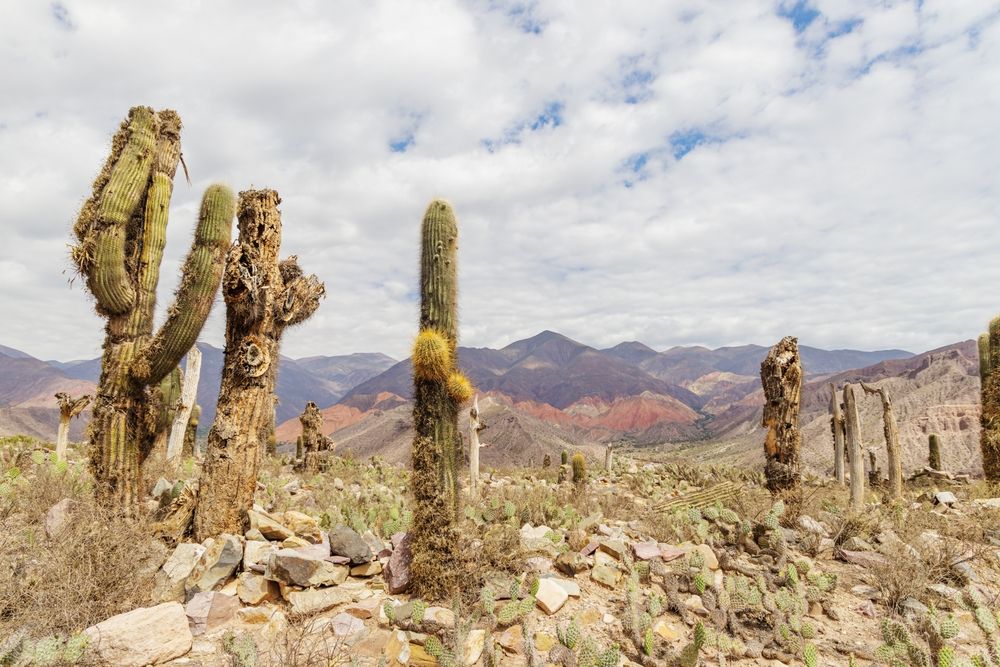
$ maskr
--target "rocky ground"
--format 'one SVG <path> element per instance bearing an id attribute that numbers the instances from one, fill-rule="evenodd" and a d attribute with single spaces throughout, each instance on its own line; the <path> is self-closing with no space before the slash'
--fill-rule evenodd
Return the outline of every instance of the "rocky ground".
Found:
<path id="1" fill-rule="evenodd" d="M 48 622 L 45 607 L 28 615 L 33 600 L 51 600 L 56 585 L 43 560 L 60 548 L 74 554 L 75 569 L 61 575 L 82 582 L 112 556 L 93 545 L 74 551 L 73 540 L 93 540 L 82 468 L 51 463 L 37 450 L 30 459 L 6 457 L 0 504 L 0 600 L 0 664 L 219 665 L 685 665 L 844 664 L 995 664 L 1000 655 L 997 574 L 1000 550 L 1000 502 L 979 485 L 927 479 L 907 484 L 907 502 L 890 508 L 873 492 L 864 513 L 847 513 L 845 491 L 826 479 L 808 481 L 802 497 L 775 502 L 748 473 L 619 459 L 613 472 L 592 473 L 586 484 L 558 483 L 556 469 L 515 470 L 489 475 L 477 496 L 466 499 L 464 525 L 471 568 L 469 590 L 450 601 L 425 601 L 411 597 L 407 530 L 410 524 L 405 471 L 378 462 L 335 461 L 323 475 L 304 475 L 278 460 L 266 465 L 247 533 L 191 543 L 145 545 L 139 532 L 121 536 L 137 562 L 118 561 L 135 594 L 117 607 L 88 608 L 66 591 L 66 605 L 82 605 L 64 622 Z M 187 469 L 151 482 L 150 512 L 167 507 L 197 470 L 189 463 Z"/>

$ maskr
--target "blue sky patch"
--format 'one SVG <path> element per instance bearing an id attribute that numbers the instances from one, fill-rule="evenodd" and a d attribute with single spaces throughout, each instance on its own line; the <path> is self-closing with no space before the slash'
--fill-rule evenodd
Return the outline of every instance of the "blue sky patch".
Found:
<path id="1" fill-rule="evenodd" d="M 68 9 L 60 2 L 53 2 L 50 6 L 51 14 L 56 23 L 66 30 L 75 30 L 75 25 L 70 18 Z"/>
<path id="2" fill-rule="evenodd" d="M 624 92 L 624 101 L 631 105 L 638 104 L 652 98 L 651 84 L 655 79 L 654 71 L 642 63 L 643 57 L 639 55 L 625 59 L 622 64 L 622 74 L 620 85 Z"/>
<path id="3" fill-rule="evenodd" d="M 392 140 L 389 143 L 390 150 L 395 153 L 404 153 L 408 148 L 414 144 L 415 140 L 413 133 L 409 133 L 401 138 Z"/>
<path id="4" fill-rule="evenodd" d="M 820 12 L 814 8 L 810 6 L 806 0 L 797 0 L 791 6 L 783 5 L 778 9 L 777 14 L 789 20 L 797 33 L 801 33 L 805 31 L 812 22 L 820 16 Z"/>
<path id="5" fill-rule="evenodd" d="M 536 131 L 547 126 L 556 127 L 560 126 L 563 122 L 562 112 L 565 105 L 561 102 L 555 101 L 549 103 L 541 114 L 532 122 L 530 126 L 533 131 Z"/>

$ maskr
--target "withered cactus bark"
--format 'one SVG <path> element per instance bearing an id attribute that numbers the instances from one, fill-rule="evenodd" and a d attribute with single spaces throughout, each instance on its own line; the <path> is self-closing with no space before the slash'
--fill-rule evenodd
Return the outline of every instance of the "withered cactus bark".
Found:
<path id="1" fill-rule="evenodd" d="M 902 467 L 898 425 L 894 412 L 890 396 L 884 387 L 874 387 L 861 381 L 861 387 L 867 394 L 876 395 L 880 398 L 883 411 L 883 425 L 887 451 L 887 461 L 890 498 L 894 501 L 902 500 Z"/>
<path id="2" fill-rule="evenodd" d="M 928 443 L 929 447 L 928 466 L 934 470 L 942 470 L 941 450 L 940 445 L 940 437 L 936 434 L 930 434 Z"/>
<path id="3" fill-rule="evenodd" d="M 850 505 L 853 511 L 861 508 L 863 504 L 865 480 L 864 475 L 864 459 L 862 451 L 860 418 L 853 386 L 847 383 L 843 389 L 845 417 L 845 443 L 849 453 L 850 471 Z"/>
<path id="4" fill-rule="evenodd" d="M 308 401 L 303 412 L 299 418 L 302 428 L 300 439 L 302 450 L 302 466 L 304 470 L 311 472 L 317 472 L 324 468 L 324 460 L 334 448 L 333 441 L 322 433 L 323 419 L 321 411 L 314 402 Z"/>
<path id="5" fill-rule="evenodd" d="M 979 337 L 980 374 L 981 378 L 981 423 L 980 442 L 985 478 L 993 484 L 1000 483 L 1000 373 L 994 371 L 1000 367 L 1000 316 L 990 321 L 988 334 Z"/>
<path id="6" fill-rule="evenodd" d="M 831 395 L 830 407 L 831 415 L 831 428 L 833 436 L 834 446 L 834 475 L 838 484 L 845 485 L 845 453 L 844 432 L 845 426 L 839 397 L 834 384 L 829 384 Z"/>
<path id="7" fill-rule="evenodd" d="M 766 458 L 765 471 L 767 488 L 773 493 L 783 492 L 797 489 L 801 480 L 800 461 L 801 437 L 799 426 L 802 372 L 796 337 L 787 336 L 772 348 L 761 365 L 761 380 L 765 396 L 762 424 L 767 430 L 764 446 Z"/>
<path id="8" fill-rule="evenodd" d="M 175 462 L 183 456 L 184 442 L 187 436 L 188 423 L 195 404 L 200 373 L 202 354 L 195 344 L 188 352 L 184 371 L 181 381 L 181 387 L 179 401 L 174 414 L 167 446 L 166 459 L 170 462 Z"/>
<path id="9" fill-rule="evenodd" d="M 172 110 L 154 112 L 150 107 L 134 107 L 112 140 L 111 154 L 94 182 L 92 195 L 84 204 L 73 229 L 78 243 L 73 250 L 74 260 L 96 302 L 96 311 L 107 320 L 101 375 L 89 430 L 90 460 L 95 479 L 95 495 L 102 505 L 128 510 L 140 499 L 141 466 L 152 447 L 160 406 L 153 390 L 171 373 L 195 341 L 209 313 L 221 279 L 225 253 L 229 245 L 236 202 L 231 190 L 221 185 L 209 186 L 203 197 L 193 245 L 185 261 L 180 284 L 163 326 L 153 334 L 153 315 L 174 176 L 180 155 L 180 117 Z"/>
<path id="10" fill-rule="evenodd" d="M 457 288 L 458 225 L 451 206 L 446 202 L 437 199 L 428 206 L 421 227 L 420 315 L 419 330 L 412 354 L 415 395 L 413 418 L 416 433 L 412 449 L 412 491 L 415 499 L 411 570 L 415 594 L 431 599 L 440 599 L 451 595 L 459 584 L 461 575 L 457 566 L 459 551 L 457 524 L 459 507 L 458 464 L 463 449 L 458 425 L 459 407 L 473 396 L 470 384 L 458 371 L 456 363 L 458 335 Z"/>
<path id="11" fill-rule="evenodd" d="M 73 400 L 67 393 L 60 392 L 55 394 L 60 410 L 60 420 L 58 428 L 56 446 L 56 460 L 65 460 L 68 444 L 70 423 L 73 418 L 78 416 L 91 403 L 92 395 L 83 395 Z"/>
<path id="12" fill-rule="evenodd" d="M 286 328 L 301 323 L 314 313 L 326 289 L 316 276 L 304 276 L 294 256 L 278 263 L 281 240 L 280 198 L 277 192 L 265 189 L 240 192 L 238 209 L 239 237 L 226 258 L 223 292 L 227 310 L 224 366 L 215 420 L 209 432 L 207 448 L 194 517 L 194 534 L 198 541 L 226 532 L 243 533 L 248 511 L 252 506 L 261 456 L 272 419 L 280 340 Z"/>
<path id="13" fill-rule="evenodd" d="M 197 452 L 197 430 L 199 425 L 201 412 L 201 406 L 195 403 L 190 414 L 185 432 L 181 456 L 183 458 L 196 456 Z"/>
<path id="14" fill-rule="evenodd" d="M 487 428 L 487 424 L 482 420 L 478 404 L 478 394 L 473 399 L 473 404 L 470 409 L 469 430 L 470 441 L 469 450 L 470 480 L 470 493 L 474 495 L 478 493 L 480 469 L 480 450 L 484 446 L 480 441 L 479 433 Z"/>

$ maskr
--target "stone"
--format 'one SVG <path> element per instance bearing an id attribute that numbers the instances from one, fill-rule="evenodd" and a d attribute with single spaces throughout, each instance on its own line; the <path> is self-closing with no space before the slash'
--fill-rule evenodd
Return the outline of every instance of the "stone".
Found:
<path id="1" fill-rule="evenodd" d="M 333 587 L 309 589 L 300 591 L 289 591 L 285 597 L 289 601 L 293 614 L 309 614 L 324 611 L 345 603 L 354 601 L 353 592 L 343 587 Z"/>
<path id="2" fill-rule="evenodd" d="M 627 548 L 623 541 L 611 539 L 603 539 L 600 542 L 598 547 L 601 551 L 610 555 L 619 561 L 622 560 L 627 552 Z"/>
<path id="3" fill-rule="evenodd" d="M 249 541 L 244 545 L 243 566 L 244 569 L 259 572 L 263 572 L 267 561 L 271 554 L 279 550 L 281 547 L 266 541 Z"/>
<path id="4" fill-rule="evenodd" d="M 551 580 L 564 589 L 570 597 L 575 597 L 577 598 L 581 596 L 581 590 L 579 585 L 576 581 L 562 578 L 560 577 L 551 577 Z"/>
<path id="5" fill-rule="evenodd" d="M 244 604 L 257 605 L 265 601 L 275 601 L 280 595 L 277 584 L 258 574 L 250 572 L 244 572 L 237 577 L 237 595 Z"/>
<path id="6" fill-rule="evenodd" d="M 588 556 L 595 553 L 600 545 L 600 542 L 597 540 L 591 540 L 578 552 L 583 556 Z"/>
<path id="7" fill-rule="evenodd" d="M 185 594 L 185 583 L 205 549 L 202 545 L 194 543 L 179 543 L 158 572 L 156 573 L 152 597 L 154 602 L 183 601 Z"/>
<path id="8" fill-rule="evenodd" d="M 101 663 L 120 667 L 140 667 L 166 662 L 185 655 L 192 648 L 193 638 L 183 606 L 177 602 L 168 602 L 152 607 L 136 609 L 110 618 L 86 629 L 82 633 L 89 638 L 87 652 Z"/>
<path id="9" fill-rule="evenodd" d="M 684 632 L 673 624 L 661 619 L 655 622 L 653 626 L 653 632 L 667 642 L 673 642 L 678 640 L 685 636 Z"/>
<path id="10" fill-rule="evenodd" d="M 446 628 L 453 628 L 455 625 L 455 617 L 454 612 L 450 609 L 438 606 L 430 606 L 425 611 L 424 617 L 426 621 L 430 621 Z"/>
<path id="11" fill-rule="evenodd" d="M 535 527 L 529 523 L 525 523 L 520 530 L 520 533 L 522 541 L 526 541 L 546 539 L 547 535 L 552 530 L 548 526 L 542 525 Z"/>
<path id="12" fill-rule="evenodd" d="M 294 549 L 302 547 L 307 547 L 314 543 L 312 543 L 305 539 L 296 535 L 287 538 L 281 542 L 282 548 L 290 549 Z"/>
<path id="13" fill-rule="evenodd" d="M 350 565 L 351 559 L 343 556 L 336 556 L 332 555 L 326 557 L 325 560 L 332 563 L 340 565 Z"/>
<path id="14" fill-rule="evenodd" d="M 556 569 L 568 575 L 573 576 L 590 568 L 590 566 L 586 558 L 579 553 L 574 551 L 569 551 L 561 554 L 556 558 L 554 565 Z"/>
<path id="15" fill-rule="evenodd" d="M 841 548 L 850 551 L 874 551 L 874 547 L 869 542 L 858 536 L 852 536 L 841 545 Z"/>
<path id="16" fill-rule="evenodd" d="M 951 491 L 941 491 L 936 493 L 933 498 L 933 504 L 938 505 L 944 505 L 949 507 L 958 502 L 957 497 Z"/>
<path id="17" fill-rule="evenodd" d="M 352 615 L 344 612 L 340 612 L 332 618 L 330 624 L 333 634 L 337 637 L 350 637 L 364 631 L 365 627 L 363 621 Z"/>
<path id="18" fill-rule="evenodd" d="M 370 599 L 362 600 L 345 608 L 344 612 L 350 614 L 356 618 L 366 620 L 373 618 L 377 613 L 381 606 L 381 601 L 377 598 L 368 598 Z"/>
<path id="19" fill-rule="evenodd" d="M 240 607 L 240 602 L 236 597 L 213 591 L 195 593 L 184 607 L 192 635 L 197 636 L 226 624 L 235 617 L 236 612 Z"/>
<path id="20" fill-rule="evenodd" d="M 851 588 L 851 593 L 857 597 L 861 597 L 866 599 L 875 600 L 880 599 L 880 594 L 878 590 L 872 586 L 860 584 L 862 585 L 857 585 Z"/>
<path id="21" fill-rule="evenodd" d="M 259 530 L 255 528 L 251 528 L 245 532 L 245 538 L 248 542 L 252 541 L 261 542 L 266 542 L 267 540 Z"/>
<path id="22" fill-rule="evenodd" d="M 469 631 L 466 637 L 464 649 L 464 664 L 469 665 L 475 665 L 482 656 L 485 648 L 486 636 L 486 630 L 480 628 L 476 628 Z"/>
<path id="23" fill-rule="evenodd" d="M 550 571 L 552 567 L 552 561 L 546 557 L 536 556 L 527 559 L 525 562 L 528 572 L 543 573 Z"/>
<path id="24" fill-rule="evenodd" d="M 292 549 L 282 549 L 271 554 L 266 565 L 264 576 L 273 581 L 278 581 L 297 586 L 307 587 L 337 585 L 344 583 L 349 575 L 349 568 L 344 565 L 337 565 L 329 562 L 315 555 Z"/>
<path id="25" fill-rule="evenodd" d="M 544 655 L 556 644 L 557 638 L 548 633 L 539 631 L 534 634 L 534 644 L 536 649 Z"/>
<path id="26" fill-rule="evenodd" d="M 349 557 L 354 565 L 370 562 L 373 557 L 372 551 L 359 534 L 348 526 L 339 525 L 329 531 L 330 554 Z"/>
<path id="27" fill-rule="evenodd" d="M 281 612 L 271 607 L 265 606 L 259 606 L 255 607 L 244 607 L 237 610 L 236 615 L 237 620 L 243 623 L 254 625 L 258 625 L 266 623 L 271 619 L 273 615 Z"/>
<path id="28" fill-rule="evenodd" d="M 568 532 L 567 537 L 567 543 L 572 551 L 579 551 L 585 547 L 588 543 L 589 539 L 585 531 L 579 529 L 575 529 Z"/>
<path id="29" fill-rule="evenodd" d="M 290 510 L 283 513 L 283 524 L 295 533 L 295 535 L 313 544 L 317 544 L 323 542 L 323 536 L 318 521 L 314 518 L 304 513 L 293 510 Z"/>
<path id="30" fill-rule="evenodd" d="M 393 538 L 394 550 L 384 570 L 384 579 L 387 590 L 390 594 L 394 595 L 408 591 L 411 581 L 411 574 L 410 567 L 412 559 L 411 540 L 409 534 L 404 534 L 397 543 L 395 534 Z"/>
<path id="31" fill-rule="evenodd" d="M 272 540 L 281 541 L 293 536 L 294 532 L 275 519 L 262 512 L 251 510 L 248 514 L 251 529 L 256 529 L 267 539 Z"/>
<path id="32" fill-rule="evenodd" d="M 523 629 L 521 625 L 514 625 L 503 631 L 498 638 L 497 641 L 504 651 L 513 654 L 520 654 L 523 649 Z"/>
<path id="33" fill-rule="evenodd" d="M 972 501 L 972 504 L 980 508 L 995 509 L 1000 509 L 1000 498 L 991 498 L 987 499 L 976 499 Z"/>
<path id="34" fill-rule="evenodd" d="M 610 567 L 616 569 L 619 567 L 619 561 L 613 556 L 603 551 L 594 552 L 593 561 L 595 567 L 601 565 Z"/>
<path id="35" fill-rule="evenodd" d="M 63 498 L 49 508 L 45 515 L 44 524 L 44 530 L 45 534 L 48 539 L 54 539 L 68 527 L 71 521 L 71 514 L 76 505 L 76 501 L 69 498 Z"/>
<path id="36" fill-rule="evenodd" d="M 688 553 L 685 550 L 675 546 L 666 544 L 659 544 L 660 550 L 660 557 L 666 562 L 670 562 L 683 557 Z"/>
<path id="37" fill-rule="evenodd" d="M 603 615 L 600 610 L 593 607 L 587 607 L 579 616 L 581 625 L 585 627 L 593 625 L 602 620 Z"/>
<path id="38" fill-rule="evenodd" d="M 382 572 L 382 566 L 380 562 L 376 560 L 374 560 L 369 563 L 366 563 L 354 566 L 350 568 L 350 576 L 355 577 L 369 577 L 377 575 Z"/>
<path id="39" fill-rule="evenodd" d="M 173 487 L 172 483 L 161 476 L 155 484 L 150 495 L 157 503 L 161 503 L 164 495 L 169 495 Z"/>
<path id="40" fill-rule="evenodd" d="M 828 536 L 828 532 L 826 528 L 823 524 L 807 515 L 803 515 L 799 517 L 798 524 L 801 529 L 809 533 L 824 537 Z"/>
<path id="41" fill-rule="evenodd" d="M 885 556 L 873 551 L 863 551 L 841 550 L 839 553 L 841 558 L 846 562 L 864 567 L 870 567 L 874 565 L 886 564 L 887 560 Z"/>
<path id="42" fill-rule="evenodd" d="M 599 525 L 603 519 L 603 515 L 599 510 L 581 520 L 577 527 L 584 532 L 591 532 L 592 529 Z"/>
<path id="43" fill-rule="evenodd" d="M 185 584 L 185 588 L 188 594 L 209 591 L 222 586 L 241 564 L 243 557 L 243 546 L 239 538 L 230 534 L 223 534 L 217 538 L 208 540 L 204 551 L 199 558 Z"/>
<path id="44" fill-rule="evenodd" d="M 333 483 L 335 490 L 343 491 L 345 487 L 343 480 L 340 478 L 334 478 Z"/>
<path id="45" fill-rule="evenodd" d="M 661 551 L 658 544 L 654 541 L 635 543 L 633 547 L 634 552 L 637 559 L 646 561 L 656 559 L 661 557 Z"/>
<path id="46" fill-rule="evenodd" d="M 609 588 L 615 588 L 621 575 L 620 571 L 605 564 L 595 565 L 591 572 L 591 579 Z"/>
<path id="47" fill-rule="evenodd" d="M 701 616 L 708 616 L 709 612 L 704 606 L 702 599 L 699 595 L 692 595 L 685 599 L 684 602 L 685 608 L 689 611 Z"/>
<path id="48" fill-rule="evenodd" d="M 929 608 L 918 600 L 911 597 L 907 597 L 902 601 L 901 605 L 904 610 L 919 617 L 922 617 L 929 613 Z"/>
<path id="49" fill-rule="evenodd" d="M 537 606 L 547 614 L 551 615 L 560 610 L 569 597 L 568 592 L 553 579 L 543 578 L 538 580 L 538 589 L 535 596 Z"/>

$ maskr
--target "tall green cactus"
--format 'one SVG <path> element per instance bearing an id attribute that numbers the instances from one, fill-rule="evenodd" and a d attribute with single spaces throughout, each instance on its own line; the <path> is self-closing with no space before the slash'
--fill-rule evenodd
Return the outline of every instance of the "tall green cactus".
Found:
<path id="1" fill-rule="evenodd" d="M 941 470 L 942 468 L 940 444 L 940 437 L 936 434 L 930 434 L 928 442 L 929 446 L 929 454 L 928 463 L 931 468 L 935 470 Z"/>
<path id="2" fill-rule="evenodd" d="M 183 266 L 181 283 L 164 324 L 153 334 L 153 317 L 174 176 L 180 156 L 180 118 L 173 110 L 154 111 L 148 107 L 133 107 L 112 140 L 111 151 L 73 228 L 77 241 L 72 257 L 96 301 L 96 311 L 107 319 L 102 368 L 89 434 L 97 499 L 106 506 L 128 509 L 139 500 L 140 470 L 152 444 L 162 403 L 158 386 L 174 369 L 200 333 L 218 290 L 235 214 L 235 196 L 225 185 L 211 185 L 203 197 L 193 245 Z"/>
<path id="3" fill-rule="evenodd" d="M 413 491 L 415 497 L 413 555 L 413 580 L 419 595 L 433 599 L 450 594 L 458 582 L 456 525 L 459 515 L 459 493 L 458 466 L 462 452 L 462 442 L 458 427 L 459 406 L 471 397 L 472 388 L 456 367 L 458 328 L 457 303 L 457 252 L 458 226 L 451 206 L 443 200 L 433 200 L 427 209 L 422 224 L 420 285 L 421 289 L 420 332 L 414 345 L 412 358 L 415 393 L 414 422 L 416 433 L 412 451 Z"/>
<path id="4" fill-rule="evenodd" d="M 993 369 L 1000 368 L 1000 315 L 990 322 L 988 333 L 979 337 L 980 373 L 982 382 L 981 391 L 981 428 L 980 441 L 984 472 L 987 480 L 995 483 L 1000 482 L 1000 373 L 993 373 Z"/>

